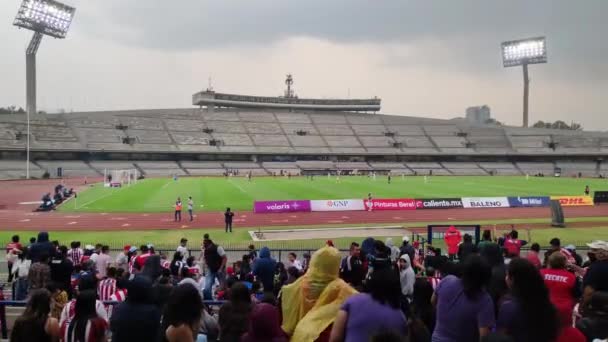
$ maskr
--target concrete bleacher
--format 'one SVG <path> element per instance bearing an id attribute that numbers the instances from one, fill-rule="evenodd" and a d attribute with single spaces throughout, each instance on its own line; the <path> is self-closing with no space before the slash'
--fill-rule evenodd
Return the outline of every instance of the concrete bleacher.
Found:
<path id="1" fill-rule="evenodd" d="M 45 160 L 37 160 L 37 164 L 41 166 L 41 168 L 49 172 L 53 176 L 57 176 L 58 168 L 62 168 L 62 176 L 67 177 L 88 176 L 93 177 L 102 175 L 98 171 L 90 167 L 89 165 L 82 161 L 66 160 L 62 161 L 62 160 L 53 161 Z"/>
<path id="2" fill-rule="evenodd" d="M 129 129 L 127 132 L 129 137 L 135 137 L 138 143 L 171 144 L 171 139 L 169 135 L 166 131 L 144 130 L 133 130 Z"/>
<path id="3" fill-rule="evenodd" d="M 281 135 L 275 134 L 276 135 L 266 134 L 253 134 L 250 135 L 252 139 L 254 144 L 258 146 L 289 146 L 289 141 L 285 135 Z"/>
<path id="4" fill-rule="evenodd" d="M 285 133 L 289 135 L 292 134 L 297 134 L 298 131 L 306 132 L 306 135 L 319 135 L 319 133 L 316 128 L 311 124 L 301 123 L 285 123 L 281 125 Z"/>
<path id="5" fill-rule="evenodd" d="M 391 125 L 387 123 L 386 126 L 388 131 L 396 133 L 398 135 L 406 136 L 410 135 L 414 136 L 421 135 L 425 135 L 420 126 L 412 125 Z"/>
<path id="6" fill-rule="evenodd" d="M 462 148 L 466 145 L 466 141 L 463 137 L 453 136 L 431 136 L 431 138 L 439 148 L 443 149 L 444 148 Z"/>
<path id="7" fill-rule="evenodd" d="M 276 123 L 271 123 L 249 122 L 245 122 L 244 125 L 247 131 L 251 134 L 279 134 L 281 131 L 281 126 Z"/>
<path id="8" fill-rule="evenodd" d="M 493 172 L 496 175 L 505 175 L 509 176 L 522 175 L 522 174 L 513 163 L 507 162 L 479 162 L 478 165 L 482 168 L 489 172 Z"/>
<path id="9" fill-rule="evenodd" d="M 247 111 L 243 111 L 238 113 L 239 118 L 240 117 L 241 121 L 245 121 L 259 123 L 267 123 L 276 122 L 276 120 L 275 115 L 271 112 L 261 112 Z"/>
<path id="10" fill-rule="evenodd" d="M 574 176 L 580 174 L 584 177 L 594 177 L 598 176 L 597 167 L 597 163 L 590 161 L 584 161 L 562 160 L 555 161 L 555 165 L 561 169 L 562 174 L 569 176 Z"/>
<path id="11" fill-rule="evenodd" d="M 297 161 L 296 164 L 302 169 L 335 169 L 335 167 L 334 162 L 330 161 L 317 161 L 303 160 L 301 161 Z"/>
<path id="12" fill-rule="evenodd" d="M 401 141 L 405 144 L 405 147 L 416 148 L 432 148 L 434 147 L 432 143 L 428 138 L 424 136 L 414 137 L 407 136 L 400 139 L 398 140 Z"/>
<path id="13" fill-rule="evenodd" d="M 369 135 L 384 136 L 385 132 L 388 132 L 387 128 L 383 125 L 351 125 L 352 130 L 354 131 L 356 135 L 364 136 Z"/>
<path id="14" fill-rule="evenodd" d="M 335 165 L 337 169 L 346 170 L 367 170 L 371 169 L 370 165 L 368 163 L 364 162 L 336 162 Z"/>
<path id="15" fill-rule="evenodd" d="M 517 166 L 521 169 L 523 173 L 533 175 L 538 173 L 542 173 L 546 175 L 552 175 L 555 170 L 555 164 L 547 162 L 517 162 Z"/>
<path id="16" fill-rule="evenodd" d="M 209 134 L 201 132 L 181 132 L 177 133 L 175 132 L 171 134 L 173 139 L 177 144 L 184 145 L 208 145 L 210 140 L 214 138 Z"/>
<path id="17" fill-rule="evenodd" d="M 196 120 L 179 120 L 174 119 L 170 120 L 165 120 L 165 123 L 168 130 L 172 132 L 200 132 L 204 127 L 205 129 L 205 125 L 202 121 Z"/>
<path id="18" fill-rule="evenodd" d="M 330 147 L 338 148 L 343 147 L 361 147 L 361 145 L 357 138 L 353 136 L 324 136 L 325 140 Z"/>
<path id="19" fill-rule="evenodd" d="M 293 135 L 287 135 L 288 139 L 293 146 L 302 147 L 315 147 L 328 146 L 325 142 L 320 136 L 308 135 L 303 136 Z"/>
<path id="20" fill-rule="evenodd" d="M 0 179 L 17 179 L 26 177 L 26 160 L 10 160 L 2 159 L 0 162 Z M 31 162 L 29 164 L 30 176 L 38 178 L 42 177 L 44 170 L 41 169 L 35 164 Z"/>
<path id="21" fill-rule="evenodd" d="M 186 173 L 179 166 L 176 162 L 172 161 L 135 161 L 134 164 L 143 172 L 145 176 L 166 176 L 166 177 L 174 175 L 183 175 Z"/>
<path id="22" fill-rule="evenodd" d="M 105 169 L 110 170 L 126 170 L 135 168 L 133 162 L 127 161 L 91 161 L 90 166 L 95 169 L 101 173 L 103 173 Z"/>
<path id="23" fill-rule="evenodd" d="M 243 134 L 248 132 L 243 125 L 239 122 L 212 121 L 207 121 L 204 128 L 207 128 L 213 130 L 213 133 L 241 133 Z"/>
<path id="24" fill-rule="evenodd" d="M 383 147 L 385 148 L 392 145 L 395 141 L 392 138 L 383 136 L 358 136 L 359 140 L 360 140 L 364 147 Z"/>
<path id="25" fill-rule="evenodd" d="M 334 124 L 343 125 L 348 124 L 344 115 L 328 114 L 311 114 L 310 116 L 312 121 L 316 124 L 318 125 L 329 124 Z"/>
<path id="26" fill-rule="evenodd" d="M 452 174 L 457 175 L 489 175 L 486 171 L 480 168 L 476 163 L 468 162 L 442 162 L 443 167 L 447 170 Z"/>
<path id="27" fill-rule="evenodd" d="M 246 146 L 250 147 L 254 145 L 249 135 L 245 134 L 238 134 L 218 133 L 214 133 L 210 134 L 214 137 L 213 138 L 221 141 L 221 146 Z"/>
<path id="28" fill-rule="evenodd" d="M 230 169 L 257 169 L 261 168 L 260 164 L 256 162 L 224 162 L 223 164 L 225 168 Z"/>
<path id="29" fill-rule="evenodd" d="M 284 124 L 291 123 L 295 124 L 300 123 L 310 123 L 312 122 L 309 116 L 307 115 L 303 115 L 300 113 L 275 113 L 276 120 Z"/>
<path id="30" fill-rule="evenodd" d="M 328 136 L 329 135 L 347 135 L 352 136 L 355 134 L 354 133 L 349 126 L 343 125 L 317 124 L 317 128 L 318 132 L 322 135 Z"/>
<path id="31" fill-rule="evenodd" d="M 278 169 L 276 170 L 285 169 L 297 169 L 299 168 L 296 162 L 263 162 L 262 165 L 263 168 L 268 170 L 269 169 Z"/>

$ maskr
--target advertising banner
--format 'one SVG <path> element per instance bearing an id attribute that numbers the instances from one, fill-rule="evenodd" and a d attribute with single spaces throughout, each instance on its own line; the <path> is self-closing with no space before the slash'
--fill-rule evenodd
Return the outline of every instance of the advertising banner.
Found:
<path id="1" fill-rule="evenodd" d="M 361 211 L 365 210 L 364 200 L 360 199 L 341 199 L 339 200 L 310 200 L 311 211 Z"/>
<path id="2" fill-rule="evenodd" d="M 416 210 L 416 201 L 413 199 L 372 199 L 371 202 L 367 200 L 364 201 L 366 211 L 367 209 L 368 211 L 371 203 L 372 211 L 383 210 Z"/>
<path id="3" fill-rule="evenodd" d="M 462 198 L 462 203 L 464 208 L 496 208 L 509 207 L 509 202 L 507 197 L 478 197 L 474 198 Z"/>
<path id="4" fill-rule="evenodd" d="M 553 200 L 559 200 L 560 204 L 563 206 L 592 206 L 594 205 L 593 200 L 591 196 L 551 196 L 552 201 Z"/>
<path id="5" fill-rule="evenodd" d="M 442 209 L 459 208 L 463 208 L 463 204 L 461 198 L 438 198 L 434 199 L 416 199 L 416 209 Z"/>
<path id="6" fill-rule="evenodd" d="M 547 196 L 528 196 L 524 197 L 508 197 L 509 205 L 512 207 L 548 207 L 550 204 L 550 198 Z"/>
<path id="7" fill-rule="evenodd" d="M 254 213 L 271 213 L 294 212 L 311 212 L 311 204 L 309 200 L 290 200 L 286 201 L 254 201 Z"/>

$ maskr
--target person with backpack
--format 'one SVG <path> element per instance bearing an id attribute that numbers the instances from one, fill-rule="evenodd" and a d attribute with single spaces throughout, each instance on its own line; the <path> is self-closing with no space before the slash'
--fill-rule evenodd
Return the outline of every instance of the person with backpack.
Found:
<path id="1" fill-rule="evenodd" d="M 212 300 L 212 287 L 217 279 L 221 286 L 224 284 L 225 271 L 227 260 L 226 254 L 223 248 L 217 245 L 210 239 L 208 234 L 204 234 L 203 249 L 204 260 L 207 271 L 205 277 L 204 300 Z"/>

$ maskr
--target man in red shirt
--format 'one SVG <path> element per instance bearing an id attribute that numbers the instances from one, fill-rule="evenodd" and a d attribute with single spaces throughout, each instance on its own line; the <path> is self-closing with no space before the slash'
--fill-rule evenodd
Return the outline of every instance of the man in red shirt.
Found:
<path id="1" fill-rule="evenodd" d="M 444 239 L 445 243 L 448 248 L 448 254 L 450 259 L 454 259 L 458 251 L 458 246 L 462 240 L 461 232 L 454 227 L 455 226 L 450 226 L 448 230 L 444 233 Z"/>
<path id="2" fill-rule="evenodd" d="M 136 257 L 135 256 L 134 265 L 134 270 L 140 271 L 142 270 L 146 260 L 153 253 L 150 253 L 149 247 L 146 245 L 141 245 L 140 249 L 141 253 L 141 254 Z"/>
<path id="3" fill-rule="evenodd" d="M 520 253 L 521 247 L 527 244 L 527 241 L 518 239 L 518 233 L 516 230 L 512 230 L 508 237 L 505 239 L 504 243 L 504 247 L 507 252 L 509 257 L 519 257 Z"/>
<path id="4" fill-rule="evenodd" d="M 572 325 L 572 312 L 577 300 L 581 295 L 580 285 L 577 277 L 566 269 L 567 259 L 562 253 L 552 253 L 548 260 L 549 268 L 541 270 L 541 274 L 544 280 L 545 285 L 549 291 L 550 300 L 557 310 L 562 324 L 568 323 Z"/>

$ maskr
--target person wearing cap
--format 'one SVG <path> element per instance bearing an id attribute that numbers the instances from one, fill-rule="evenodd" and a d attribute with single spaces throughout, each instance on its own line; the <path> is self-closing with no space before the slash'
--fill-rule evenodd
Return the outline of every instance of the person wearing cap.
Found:
<path id="1" fill-rule="evenodd" d="M 597 240 L 586 245 L 591 249 L 588 253 L 591 263 L 583 279 L 583 303 L 588 303 L 594 292 L 601 291 L 608 291 L 608 242 L 599 240 Z"/>
<path id="2" fill-rule="evenodd" d="M 415 260 L 415 252 L 416 254 L 414 247 L 409 243 L 410 239 L 409 236 L 405 235 L 402 239 L 402 245 L 399 250 L 399 255 L 407 254 L 409 256 L 410 260 Z"/>
<path id="3" fill-rule="evenodd" d="M 189 251 L 187 247 L 187 242 L 189 241 L 185 238 L 181 238 L 179 246 L 176 248 L 176 252 L 180 253 L 182 257 L 182 262 L 185 262 L 189 255 Z"/>
<path id="4" fill-rule="evenodd" d="M 576 248 L 574 245 L 570 244 L 571 245 L 568 245 L 564 248 L 569 252 L 570 252 L 575 261 L 575 264 L 578 266 L 582 266 L 583 261 L 581 256 L 580 255 L 576 253 Z"/>

